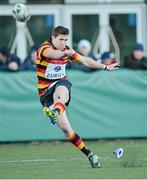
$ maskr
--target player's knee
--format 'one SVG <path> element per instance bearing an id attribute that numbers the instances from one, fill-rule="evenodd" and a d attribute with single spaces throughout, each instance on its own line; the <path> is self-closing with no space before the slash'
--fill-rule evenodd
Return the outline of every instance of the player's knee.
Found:
<path id="1" fill-rule="evenodd" d="M 67 101 L 68 102 L 69 97 L 67 93 L 67 95 L 62 93 L 63 94 L 55 94 L 54 97 L 54 102 L 62 102 L 64 105 Z"/>
<path id="2" fill-rule="evenodd" d="M 55 91 L 53 97 L 54 97 L 54 101 L 59 101 L 67 103 L 66 102 L 68 101 L 69 97 L 69 93 L 67 88 L 63 86 L 58 86 Z"/>

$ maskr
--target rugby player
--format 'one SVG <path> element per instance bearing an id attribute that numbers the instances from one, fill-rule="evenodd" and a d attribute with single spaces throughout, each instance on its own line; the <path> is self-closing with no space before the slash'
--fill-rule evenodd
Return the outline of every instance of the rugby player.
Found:
<path id="1" fill-rule="evenodd" d="M 69 105 L 71 93 L 71 88 L 72 84 L 68 80 L 66 74 L 65 68 L 69 58 L 74 62 L 78 62 L 88 67 L 96 69 L 109 70 L 113 70 L 118 69 L 118 62 L 107 66 L 103 64 L 97 62 L 89 57 L 85 57 L 79 54 L 71 48 L 67 46 L 67 43 L 69 34 L 69 30 L 62 26 L 56 26 L 52 31 L 51 37 L 42 44 L 39 48 L 37 54 L 36 68 L 38 80 L 38 89 L 41 103 L 43 107 L 43 112 L 45 116 L 49 117 L 51 123 L 58 126 L 63 132 L 69 141 L 72 143 L 84 153 L 88 158 L 92 167 L 95 168 L 100 167 L 100 162 L 99 164 L 98 156 L 93 153 L 84 143 L 80 137 L 72 128 L 67 117 L 66 112 L 66 107 Z"/>

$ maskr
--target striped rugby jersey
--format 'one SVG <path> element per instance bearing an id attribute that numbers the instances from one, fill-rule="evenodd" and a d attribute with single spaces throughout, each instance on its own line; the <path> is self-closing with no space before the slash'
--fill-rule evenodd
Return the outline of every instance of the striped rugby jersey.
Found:
<path id="1" fill-rule="evenodd" d="M 46 92 L 48 88 L 51 84 L 56 82 L 57 81 L 62 79 L 66 79 L 66 73 L 65 68 L 68 61 L 69 57 L 64 57 L 59 59 L 47 58 L 45 55 L 45 50 L 56 50 L 56 49 L 52 43 L 48 41 L 45 41 L 39 48 L 37 52 L 36 69 L 38 80 L 38 92 L 40 96 L 41 96 L 46 93 Z M 69 58 L 73 61 L 78 61 L 80 57 L 81 56 L 77 53 L 75 53 L 72 58 Z M 66 49 L 69 49 L 69 47 L 66 47 Z"/>

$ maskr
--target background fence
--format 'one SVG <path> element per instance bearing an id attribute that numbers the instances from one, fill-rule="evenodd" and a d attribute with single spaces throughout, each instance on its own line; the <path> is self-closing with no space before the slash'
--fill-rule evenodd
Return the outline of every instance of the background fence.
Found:
<path id="1" fill-rule="evenodd" d="M 70 121 L 73 127 L 82 137 L 87 139 L 102 138 L 114 138 L 137 137 L 147 137 L 147 95 L 146 91 L 147 87 L 147 71 L 133 71 L 125 69 L 121 69 L 118 71 L 110 72 L 102 71 L 98 71 L 91 73 L 86 73 L 72 70 L 68 72 L 69 78 L 73 85 L 72 90 L 72 98 L 71 103 L 67 111 Z M 20 141 L 43 140 L 51 140 L 56 139 L 63 140 L 65 138 L 58 128 L 50 124 L 47 118 L 42 115 L 41 106 L 39 102 L 39 98 L 37 92 L 37 80 L 35 72 L 22 72 L 16 73 L 0 72 L 0 142 L 9 141 Z"/>

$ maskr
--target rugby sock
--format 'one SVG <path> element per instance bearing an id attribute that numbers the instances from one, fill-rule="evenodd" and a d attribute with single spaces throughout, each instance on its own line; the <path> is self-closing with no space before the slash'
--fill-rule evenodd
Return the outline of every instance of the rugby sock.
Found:
<path id="1" fill-rule="evenodd" d="M 54 111 L 56 111 L 60 114 L 59 115 L 64 112 L 65 108 L 65 107 L 62 103 L 58 102 L 57 102 L 54 107 Z"/>
<path id="2" fill-rule="evenodd" d="M 92 152 L 85 146 L 85 145 L 82 139 L 81 139 L 75 132 L 71 135 L 72 136 L 67 139 L 72 143 L 78 148 L 87 156 Z"/>

